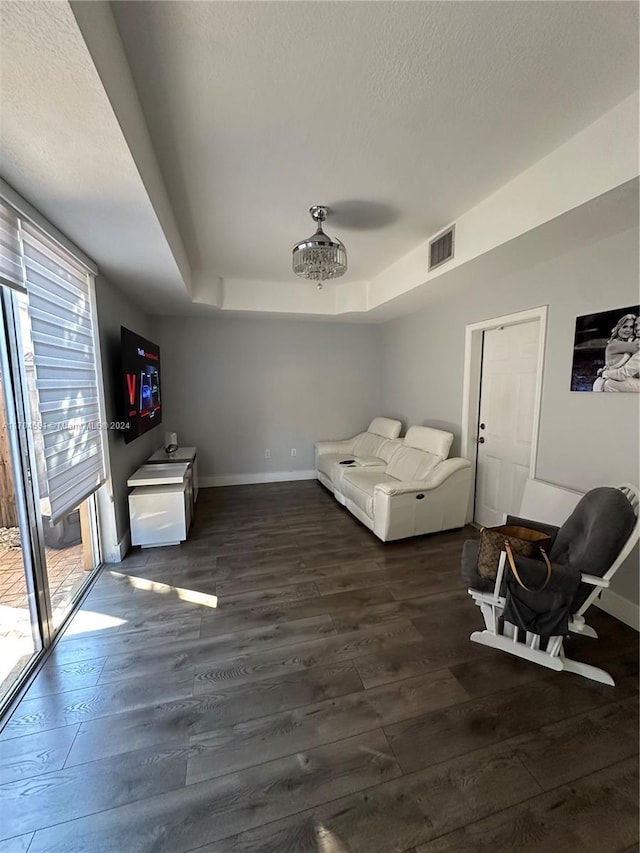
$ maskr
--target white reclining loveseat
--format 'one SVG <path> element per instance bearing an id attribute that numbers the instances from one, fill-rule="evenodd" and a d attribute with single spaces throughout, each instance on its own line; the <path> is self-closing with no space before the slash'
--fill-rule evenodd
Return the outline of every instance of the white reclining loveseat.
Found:
<path id="1" fill-rule="evenodd" d="M 333 487 L 335 497 L 384 542 L 465 526 L 472 478 L 472 465 L 467 459 L 447 457 L 454 437 L 451 433 L 426 427 L 414 426 L 409 429 L 403 441 L 395 442 L 386 466 L 371 466 L 347 465 L 340 471 L 338 484 Z"/>
<path id="2" fill-rule="evenodd" d="M 338 441 L 322 441 L 315 444 L 316 475 L 319 481 L 332 492 L 339 493 L 342 475 L 348 466 L 374 468 L 383 472 L 391 455 L 402 442 L 398 439 L 401 429 L 401 421 L 382 417 L 377 417 L 372 420 L 366 432 L 361 433 L 349 439 Z"/>

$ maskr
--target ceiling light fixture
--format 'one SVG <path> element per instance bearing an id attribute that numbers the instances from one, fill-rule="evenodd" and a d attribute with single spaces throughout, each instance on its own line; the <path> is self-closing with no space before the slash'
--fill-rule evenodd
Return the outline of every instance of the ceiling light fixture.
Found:
<path id="1" fill-rule="evenodd" d="M 304 278 L 316 281 L 318 290 L 322 290 L 324 280 L 340 277 L 347 271 L 347 255 L 345 247 L 339 239 L 333 240 L 325 234 L 322 228 L 322 224 L 327 217 L 329 210 L 326 206 L 316 205 L 310 208 L 309 212 L 318 226 L 314 235 L 299 242 L 293 248 L 292 266 L 295 274 Z"/>

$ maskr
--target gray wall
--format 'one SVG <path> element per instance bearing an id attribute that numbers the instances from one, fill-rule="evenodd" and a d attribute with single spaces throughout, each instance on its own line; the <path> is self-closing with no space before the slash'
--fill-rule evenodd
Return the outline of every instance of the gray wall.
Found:
<path id="1" fill-rule="evenodd" d="M 121 420 L 122 387 L 121 380 L 120 329 L 122 325 L 146 337 L 152 337 L 148 317 L 142 312 L 119 290 L 101 275 L 96 281 L 96 299 L 107 416 L 107 420 Z M 162 435 L 160 427 L 126 445 L 121 434 L 110 430 L 108 436 L 117 536 L 120 541 L 129 529 L 127 478 L 162 444 Z"/>
<path id="2" fill-rule="evenodd" d="M 383 400 L 385 411 L 410 423 L 449 427 L 457 437 L 452 453 L 459 452 L 460 444 L 465 324 L 542 305 L 549 304 L 537 470 L 536 477 L 583 491 L 596 485 L 628 481 L 638 485 L 639 439 L 638 397 L 634 394 L 601 394 L 579 393 L 569 391 L 575 316 L 638 304 L 638 234 L 634 228 L 498 280 L 478 281 L 473 288 L 439 299 L 419 313 L 386 324 L 383 328 Z M 638 601 L 637 557 L 619 571 L 613 587 L 621 596 Z"/>
<path id="3" fill-rule="evenodd" d="M 380 329 L 373 326 L 292 320 L 228 318 L 153 318 L 153 339 L 161 346 L 164 429 L 177 431 L 180 445 L 198 445 L 200 476 L 266 473 L 313 469 L 313 445 L 316 440 L 347 437 L 365 429 L 372 417 L 381 414 Z M 291 458 L 291 448 L 297 449 L 297 457 Z M 267 447 L 271 452 L 270 460 L 264 457 Z"/>

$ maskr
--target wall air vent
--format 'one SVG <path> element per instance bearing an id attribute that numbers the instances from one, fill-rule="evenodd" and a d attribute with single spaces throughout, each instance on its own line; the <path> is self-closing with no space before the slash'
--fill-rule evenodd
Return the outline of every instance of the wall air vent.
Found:
<path id="1" fill-rule="evenodd" d="M 448 261 L 454 257 L 454 244 L 455 224 L 438 236 L 429 242 L 429 271 Z"/>

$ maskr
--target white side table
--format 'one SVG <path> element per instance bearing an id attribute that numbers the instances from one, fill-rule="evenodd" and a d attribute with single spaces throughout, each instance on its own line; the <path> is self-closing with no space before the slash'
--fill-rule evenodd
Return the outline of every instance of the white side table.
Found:
<path id="1" fill-rule="evenodd" d="M 143 465 L 128 479 L 127 484 L 134 488 L 129 495 L 131 539 L 133 545 L 140 545 L 144 548 L 178 544 L 186 539 L 191 520 L 191 480 L 190 467 L 188 463 L 164 465 Z"/>
<path id="2" fill-rule="evenodd" d="M 198 481 L 197 447 L 180 447 L 173 453 L 167 454 L 163 448 L 158 450 L 148 459 L 146 464 L 164 464 L 185 463 L 189 464 L 192 470 L 191 475 L 194 502 L 197 500 L 199 488 Z"/>
<path id="3" fill-rule="evenodd" d="M 138 468 L 134 473 L 127 481 L 127 485 L 131 487 L 139 487 L 163 485 L 178 485 L 183 483 L 188 476 L 189 465 L 185 463 L 181 464 L 161 465 L 145 464 Z"/>

